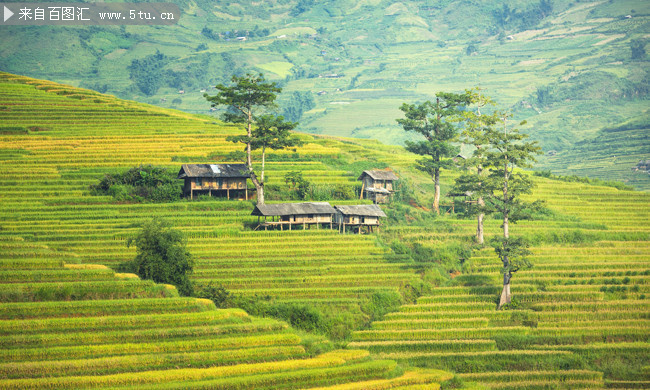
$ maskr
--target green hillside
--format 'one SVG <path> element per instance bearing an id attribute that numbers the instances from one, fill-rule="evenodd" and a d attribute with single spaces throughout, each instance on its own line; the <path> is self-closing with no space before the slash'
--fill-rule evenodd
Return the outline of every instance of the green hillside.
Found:
<path id="1" fill-rule="evenodd" d="M 533 269 L 518 272 L 513 287 L 517 310 L 495 311 L 494 306 L 502 284 L 501 265 L 491 248 L 478 251 L 463 267 L 463 272 L 447 286 L 436 288 L 431 295 L 418 298 L 417 303 L 402 306 L 398 312 L 388 314 L 384 320 L 373 323 L 371 329 L 354 332 L 350 347 L 370 349 L 374 356 L 420 367 L 434 367 L 457 372 L 462 379 L 480 382 L 491 388 L 544 388 L 552 383 L 563 388 L 638 388 L 647 386 L 649 378 L 644 366 L 649 349 L 648 338 L 649 247 L 647 229 L 644 225 L 648 217 L 647 196 L 599 187 L 546 181 L 539 184 L 534 197 L 547 200 L 549 208 L 574 218 L 564 221 L 540 221 L 520 222 L 514 229 L 536 243 L 532 255 Z M 421 229 L 408 229 L 408 235 L 420 242 L 435 244 L 449 237 Z M 469 237 L 474 227 L 468 220 L 456 225 Z M 491 230 L 498 231 L 498 221 L 493 220 Z"/>
<path id="2" fill-rule="evenodd" d="M 459 91 L 478 85 L 504 108 L 515 112 L 518 119 L 528 119 L 527 131 L 541 143 L 545 152 L 553 152 L 567 164 L 550 159 L 541 160 L 538 167 L 564 173 L 616 179 L 647 190 L 650 179 L 631 174 L 630 159 L 620 160 L 620 155 L 648 157 L 648 142 L 613 142 L 599 136 L 601 129 L 619 126 L 632 117 L 648 118 L 648 57 L 645 53 L 649 31 L 650 5 L 634 0 L 591 1 L 545 0 L 534 2 L 515 0 L 504 2 L 455 0 L 443 1 L 415 0 L 395 3 L 387 0 L 341 0 L 317 2 L 311 0 L 215 2 L 178 0 L 184 14 L 176 26 L 78 27 L 4 27 L 0 33 L 0 70 L 36 77 L 110 93 L 119 97 L 201 114 L 210 113 L 202 91 L 210 92 L 217 83 L 226 82 L 233 72 L 259 71 L 285 88 L 279 104 L 294 121 L 300 117 L 300 131 L 318 134 L 377 139 L 385 143 L 401 144 L 406 136 L 396 124 L 401 103 L 432 99 L 437 91 Z M 582 153 L 580 143 L 605 144 L 600 153 Z M 295 91 L 312 97 L 313 105 L 293 96 Z"/>
<path id="3" fill-rule="evenodd" d="M 207 201 L 170 204 L 116 204 L 111 197 L 90 196 L 88 186 L 105 173 L 143 162 L 179 166 L 171 161 L 181 154 L 204 160 L 205 153 L 228 152 L 224 137 L 235 130 L 181 113 L 124 101 L 90 91 L 3 73 L 0 82 L 2 129 L 0 152 L 3 170 L 0 195 L 3 219 L 0 229 L 0 284 L 0 326 L 2 335 L 0 388 L 105 388 L 126 387 L 149 388 L 312 388 L 339 384 L 345 388 L 376 389 L 405 386 L 435 387 L 452 375 L 438 370 L 401 368 L 394 361 L 369 358 L 367 350 L 337 349 L 322 336 L 297 333 L 283 321 L 250 316 L 240 309 L 217 309 L 211 300 L 179 297 L 174 287 L 140 280 L 134 274 L 116 274 L 109 267 L 134 256 L 124 242 L 140 221 L 154 214 L 170 220 L 190 237 L 190 249 L 197 259 L 196 282 L 208 278 L 216 266 L 253 270 L 240 255 L 272 267 L 274 258 L 265 258 L 240 242 L 254 233 L 242 231 L 242 223 L 250 219 L 250 203 Z M 304 292 L 302 298 L 317 303 L 326 290 L 350 310 L 375 291 L 396 292 L 400 283 L 413 279 L 415 274 L 386 267 L 380 273 L 396 272 L 397 282 L 347 287 L 333 284 L 311 289 L 308 283 L 286 285 L 278 279 L 278 286 Z M 340 251 L 324 249 L 322 243 L 339 237 L 329 232 L 308 231 L 315 247 L 307 254 L 317 265 L 328 257 L 345 269 L 351 255 L 336 257 Z M 266 240 L 279 265 L 299 267 L 307 263 L 284 249 L 273 248 L 277 236 L 260 233 L 254 239 Z M 350 248 L 367 252 L 368 263 L 387 263 L 383 251 L 365 237 L 349 237 Z M 315 156 L 337 152 L 331 147 L 314 144 L 303 149 Z M 277 162 L 278 172 L 288 164 Z M 357 261 L 358 273 L 366 268 Z"/>
<path id="4" fill-rule="evenodd" d="M 650 176 L 646 170 L 635 170 L 637 164 L 641 161 L 646 161 L 650 147 L 649 123 L 647 116 L 640 116 L 627 121 L 621 125 L 603 128 L 590 138 L 577 142 L 571 149 L 552 155 L 544 156 L 541 160 L 544 166 L 559 174 L 568 175 L 575 175 L 592 177 L 597 176 L 603 179 L 610 180 L 623 181 L 627 184 L 646 191 L 650 189 Z"/>
<path id="5" fill-rule="evenodd" d="M 314 183 L 356 191 L 359 172 L 375 165 L 392 167 L 414 199 L 408 204 L 397 202 L 385 209 L 390 216 L 378 235 L 341 235 L 326 228 L 286 232 L 254 230 L 253 203 L 208 199 L 170 203 L 130 203 L 90 194 L 89 186 L 107 174 L 149 163 L 177 170 L 181 164 L 224 160 L 236 147 L 224 139 L 240 130 L 205 117 L 150 106 L 55 83 L 2 73 L 0 77 L 0 211 L 1 280 L 2 388 L 136 387 L 141 388 L 308 388 L 332 386 L 349 389 L 436 388 L 456 373 L 453 383 L 492 388 L 644 388 L 650 383 L 647 359 L 649 350 L 648 293 L 650 266 L 649 196 L 645 193 L 537 177 L 533 198 L 546 200 L 546 213 L 511 226 L 512 234 L 526 236 L 533 244 L 533 269 L 518 272 L 512 281 L 516 308 L 496 312 L 500 263 L 487 247 L 464 255 L 476 223 L 449 215 L 434 218 L 425 207 L 430 204 L 432 180 L 413 168 L 415 157 L 398 147 L 383 145 L 375 141 L 301 135 L 306 144 L 297 151 L 278 151 L 267 164 L 270 180 L 280 193 L 289 189 L 282 176 L 298 169 Z M 111 270 L 136 254 L 125 242 L 152 214 L 164 218 L 187 235 L 189 251 L 196 257 L 195 284 L 216 283 L 235 295 L 251 314 L 238 308 L 218 309 L 209 301 L 178 297 L 174 289 Z M 279 319 L 250 315 L 284 307 L 303 307 L 320 316 L 322 328 L 310 333 L 299 331 Z M 487 238 L 499 234 L 499 220 L 486 220 Z M 402 249 L 419 246 L 427 256 L 423 258 Z M 332 204 L 356 204 L 359 199 L 332 200 Z M 454 175 L 445 171 L 442 180 L 446 189 Z M 384 316 L 381 308 L 393 309 Z"/>

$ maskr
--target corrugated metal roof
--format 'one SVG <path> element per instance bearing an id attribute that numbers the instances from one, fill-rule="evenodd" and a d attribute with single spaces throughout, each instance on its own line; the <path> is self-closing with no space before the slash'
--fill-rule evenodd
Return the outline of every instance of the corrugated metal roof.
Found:
<path id="1" fill-rule="evenodd" d="M 391 171 L 381 170 L 365 170 L 360 176 L 357 180 L 362 180 L 362 179 L 364 175 L 368 175 L 369 176 L 375 180 L 396 180 L 400 179 Z"/>
<path id="2" fill-rule="evenodd" d="M 250 174 L 245 164 L 183 164 L 179 172 L 177 179 L 201 177 L 230 178 L 249 178 Z"/>
<path id="3" fill-rule="evenodd" d="M 386 217 L 386 214 L 382 211 L 380 207 L 376 205 L 340 205 L 334 207 L 344 215 L 372 216 L 379 217 Z"/>
<path id="4" fill-rule="evenodd" d="M 251 214 L 251 215 L 264 216 L 275 216 L 296 215 L 319 214 L 335 214 L 336 210 L 327 202 L 307 202 L 305 203 L 293 203 L 267 204 L 257 205 Z"/>
<path id="5" fill-rule="evenodd" d="M 390 191 L 384 188 L 366 188 L 365 191 L 370 192 L 386 194 L 390 194 Z"/>

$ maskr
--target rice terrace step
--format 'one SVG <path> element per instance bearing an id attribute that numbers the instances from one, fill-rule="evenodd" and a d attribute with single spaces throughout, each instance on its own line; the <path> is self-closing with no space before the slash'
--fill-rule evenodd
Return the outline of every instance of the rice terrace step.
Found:
<path id="1" fill-rule="evenodd" d="M 508 2 L 347 0 L 339 3 L 303 0 L 216 2 L 197 1 L 182 5 L 185 17 L 168 30 L 131 26 L 3 28 L 0 90 L 0 389 L 136 388 L 141 389 L 650 389 L 650 182 L 644 169 L 648 157 L 647 74 L 648 3 L 623 0 L 604 2 Z M 189 273 L 142 267 L 138 237 L 155 220 L 176 233 L 192 261 Z M 239 80 L 254 80 L 263 69 L 273 95 L 263 111 L 250 116 L 250 130 L 236 117 L 217 96 Z M 442 127 L 457 134 L 441 141 L 426 131 Z M 477 215 L 482 212 L 485 243 L 478 241 Z M 178 272 L 186 276 L 190 290 L 171 280 Z M 474 145 L 477 131 L 494 143 Z M 434 117 L 417 115 L 435 109 Z M 439 159 L 429 158 L 444 146 Z"/>

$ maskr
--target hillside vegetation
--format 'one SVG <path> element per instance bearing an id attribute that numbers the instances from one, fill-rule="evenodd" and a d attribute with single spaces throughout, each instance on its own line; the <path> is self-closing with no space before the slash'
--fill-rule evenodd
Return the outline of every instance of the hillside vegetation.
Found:
<path id="1" fill-rule="evenodd" d="M 433 388 L 457 374 L 446 386 L 476 383 L 491 388 L 640 388 L 650 385 L 647 357 L 650 351 L 648 307 L 650 263 L 649 196 L 644 193 L 533 176 L 537 186 L 531 198 L 547 201 L 544 211 L 511 227 L 512 234 L 527 237 L 533 244 L 533 269 L 518 272 L 512 286 L 515 303 L 506 311 L 495 311 L 501 264 L 489 248 L 468 249 L 476 222 L 449 215 L 434 218 L 428 209 L 432 191 L 431 179 L 413 169 L 415 155 L 374 141 L 300 135 L 307 143 L 299 149 L 277 152 L 266 167 L 279 193 L 290 190 L 283 180 L 284 173 L 299 170 L 312 182 L 356 189 L 359 171 L 380 163 L 398 173 L 409 197 L 386 208 L 389 217 L 378 235 L 342 235 L 324 228 L 286 232 L 254 230 L 253 203 L 207 199 L 169 203 L 130 203 L 92 194 L 89 188 L 107 173 L 122 172 L 144 163 L 177 170 L 182 162 L 197 163 L 226 159 L 237 147 L 224 139 L 240 130 L 212 119 L 127 101 L 69 86 L 4 73 L 0 74 L 0 165 L 2 301 L 3 354 L 1 388 L 131 387 L 146 388 L 283 388 L 331 386 L 338 388 Z M 125 242 L 152 214 L 163 218 L 185 233 L 196 263 L 193 282 L 223 286 L 250 314 L 236 308 L 218 309 L 210 301 L 178 297 L 174 289 L 110 270 L 136 254 Z M 288 305 L 320 318 L 312 330 L 280 311 Z M 486 220 L 487 237 L 498 235 L 499 219 Z M 455 173 L 443 172 L 443 190 L 447 189 Z M 296 327 L 276 319 L 251 315 L 256 313 L 284 318 Z M 360 200 L 332 200 L 332 204 L 355 204 Z"/>
<path id="2" fill-rule="evenodd" d="M 528 119 L 527 132 L 540 142 L 548 158 L 540 160 L 540 167 L 564 174 L 577 174 L 624 181 L 640 189 L 650 189 L 650 176 L 630 171 L 639 160 L 647 159 L 648 75 L 647 43 L 650 13 L 648 2 L 632 0 L 589 1 L 551 0 L 506 2 L 454 0 L 439 1 L 335 0 L 324 2 L 300 0 L 254 2 L 250 0 L 226 3 L 176 0 L 184 13 L 177 25 L 160 27 L 8 27 L 2 30 L 0 69 L 111 93 L 123 98 L 205 114 L 210 112 L 202 93 L 229 79 L 233 71 L 242 74 L 253 69 L 280 83 L 286 90 L 279 103 L 288 119 L 301 121 L 301 132 L 378 139 L 385 143 L 401 144 L 406 137 L 394 120 L 401 116 L 400 103 L 429 100 L 439 91 L 457 92 L 478 85 L 502 107 L 515 112 L 518 119 Z M 642 125 L 614 138 L 602 129 L 621 126 L 632 117 L 640 117 Z"/>
<path id="3" fill-rule="evenodd" d="M 321 335 L 298 334 L 283 321 L 252 317 L 240 309 L 217 309 L 211 300 L 179 297 L 174 287 L 140 280 L 134 274 L 116 274 L 108 267 L 133 258 L 134 251 L 124 245 L 142 220 L 156 214 L 184 230 L 190 238 L 190 249 L 197 259 L 196 280 L 210 279 L 210 270 L 252 269 L 245 259 L 270 267 L 286 264 L 299 267 L 301 262 L 286 248 L 277 244 L 277 235 L 257 233 L 263 251 L 256 252 L 237 239 L 246 237 L 242 223 L 250 219 L 250 203 L 208 201 L 161 204 L 117 204 L 111 196 L 92 196 L 88 188 L 106 173 L 147 161 L 172 167 L 177 157 L 205 159 L 205 153 L 228 152 L 223 138 L 235 130 L 183 114 L 120 100 L 86 90 L 2 73 L 0 88 L 3 128 L 0 147 L 3 170 L 1 191 L 3 220 L 0 229 L 1 306 L 2 356 L 0 388 L 238 388 L 243 389 L 317 387 L 341 384 L 341 388 L 434 387 L 452 376 L 441 370 L 400 368 L 394 361 L 372 359 L 366 350 L 337 349 Z M 335 284 L 312 287 L 304 281 L 292 284 L 277 280 L 278 293 L 262 290 L 273 297 L 314 301 L 332 295 L 347 309 L 375 291 L 396 291 L 399 282 L 367 284 L 346 288 Z M 343 268 L 352 261 L 349 254 L 336 261 L 341 251 L 324 249 L 320 243 L 336 235 L 310 231 L 315 246 L 305 254 L 317 265 L 329 258 Z M 368 262 L 386 263 L 381 250 L 365 237 L 352 237 L 350 244 L 368 252 Z M 335 154 L 336 149 L 319 145 L 304 148 L 307 153 Z M 414 273 L 402 272 L 397 280 L 413 279 Z M 235 292 L 245 294 L 249 291 L 228 285 Z M 278 170 L 288 165 L 279 161 Z M 264 280 L 251 278 L 253 284 Z"/>

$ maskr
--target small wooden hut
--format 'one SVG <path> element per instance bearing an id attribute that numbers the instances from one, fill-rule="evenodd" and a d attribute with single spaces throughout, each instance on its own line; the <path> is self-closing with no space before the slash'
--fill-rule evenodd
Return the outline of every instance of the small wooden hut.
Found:
<path id="1" fill-rule="evenodd" d="M 394 192 L 394 181 L 398 180 L 398 178 L 392 171 L 382 170 L 367 170 L 362 173 L 358 179 L 362 181 L 361 199 L 365 198 L 371 200 L 375 203 L 387 203 L 390 199 L 391 194 Z"/>
<path id="2" fill-rule="evenodd" d="M 232 197 L 236 199 L 248 199 L 248 195 L 247 179 L 250 178 L 250 174 L 245 164 L 183 164 L 179 172 L 177 179 L 184 179 L 184 196 L 188 196 L 192 199 L 195 194 L 224 195 L 229 199 Z"/>
<path id="3" fill-rule="evenodd" d="M 291 231 L 293 225 L 302 225 L 303 229 L 308 225 L 316 225 L 316 228 L 323 224 L 328 224 L 331 229 L 333 226 L 333 217 L 337 212 L 328 202 L 307 202 L 305 203 L 293 203 L 267 204 L 257 205 L 254 209 L 251 215 L 258 216 L 258 224 L 256 230 L 260 227 L 264 227 L 265 231 L 269 227 L 279 227 L 283 231 L 285 226 Z M 264 221 L 261 221 L 261 217 L 264 217 Z"/>
<path id="4" fill-rule="evenodd" d="M 345 206 L 334 206 L 337 211 L 334 222 L 339 225 L 339 230 L 344 233 L 347 226 L 353 227 L 358 227 L 358 232 L 360 235 L 363 227 L 367 227 L 367 231 L 371 232 L 380 226 L 379 218 L 387 216 L 378 205 L 347 205 Z"/>

